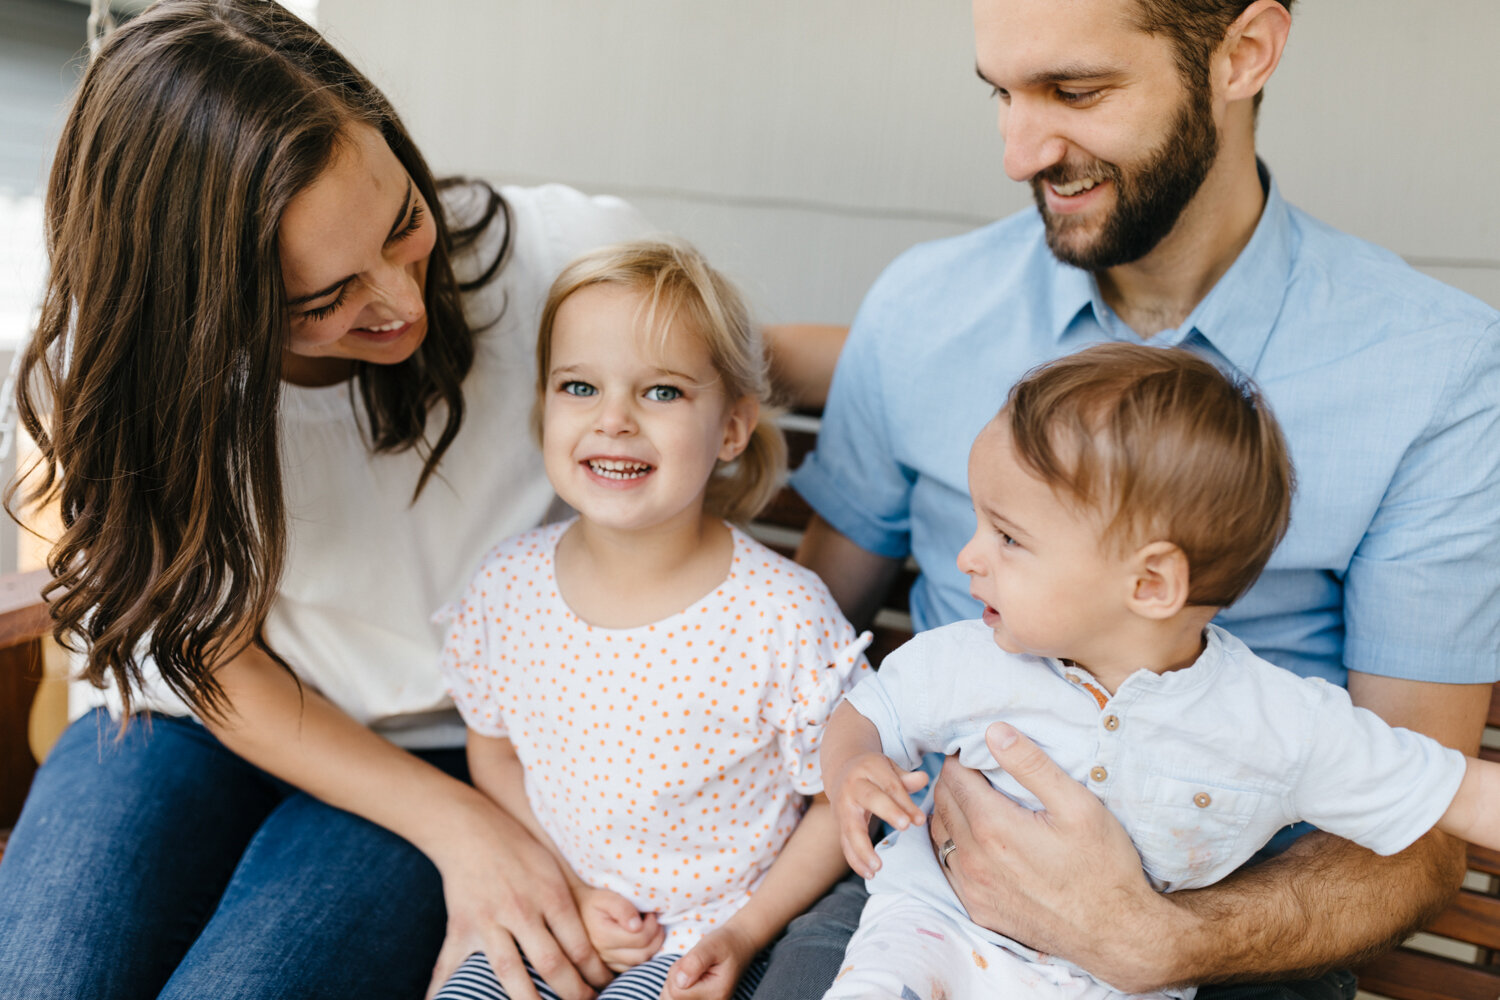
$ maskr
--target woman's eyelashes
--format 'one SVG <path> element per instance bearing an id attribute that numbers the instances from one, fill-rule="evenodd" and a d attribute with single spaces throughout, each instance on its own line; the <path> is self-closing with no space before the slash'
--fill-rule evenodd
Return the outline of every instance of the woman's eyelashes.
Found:
<path id="1" fill-rule="evenodd" d="M 421 201 L 416 201 L 413 205 L 410 219 L 405 227 L 391 238 L 390 243 L 399 242 L 408 238 L 420 229 L 425 219 L 425 214 Z"/>
<path id="2" fill-rule="evenodd" d="M 387 242 L 388 246 L 408 239 L 421 229 L 425 221 L 426 216 L 422 203 L 418 201 L 413 204 L 407 224 Z M 300 314 L 300 318 L 313 322 L 319 322 L 329 317 L 344 304 L 349 281 L 339 288 L 338 296 L 330 303 L 324 306 L 306 310 Z"/>
<path id="3" fill-rule="evenodd" d="M 301 318 L 313 322 L 317 322 L 327 318 L 342 306 L 345 300 L 349 282 L 347 282 L 339 288 L 337 297 L 330 303 L 321 307 L 306 310 L 301 313 Z"/>

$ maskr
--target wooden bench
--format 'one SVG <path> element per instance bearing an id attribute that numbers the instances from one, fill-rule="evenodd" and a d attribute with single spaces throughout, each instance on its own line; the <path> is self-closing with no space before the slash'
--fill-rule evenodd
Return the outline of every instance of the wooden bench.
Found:
<path id="1" fill-rule="evenodd" d="M 1430 928 L 1401 947 L 1357 970 L 1362 990 L 1394 1000 L 1497 1000 L 1500 996 L 1500 853 L 1472 847 L 1469 853 L 1470 873 L 1458 900 L 1434 921 Z M 44 570 L 0 578 L 0 738 L 0 850 L 5 833 L 14 824 L 36 765 L 27 742 L 27 722 L 41 672 L 41 638 L 47 631 L 47 617 L 38 595 L 47 578 Z M 762 541 L 784 554 L 791 554 L 812 512 L 794 492 L 784 489 L 752 528 Z M 876 620 L 870 656 L 874 664 L 911 636 L 906 600 L 916 570 L 906 568 Z M 786 421 L 793 468 L 811 448 L 816 436 L 816 419 L 795 414 Z M 1500 688 L 1498 684 L 1490 707 L 1489 726 L 1500 727 Z M 1500 760 L 1500 751 L 1482 750 L 1487 759 Z"/>

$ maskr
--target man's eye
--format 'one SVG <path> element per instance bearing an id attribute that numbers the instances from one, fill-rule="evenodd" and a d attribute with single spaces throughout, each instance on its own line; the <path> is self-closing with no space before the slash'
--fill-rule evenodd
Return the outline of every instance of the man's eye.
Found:
<path id="1" fill-rule="evenodd" d="M 1073 106 L 1080 106 L 1089 104 L 1098 99 L 1102 92 L 1098 90 L 1075 91 L 1061 89 L 1057 91 L 1059 100 L 1066 104 Z"/>
<path id="2" fill-rule="evenodd" d="M 565 382 L 559 387 L 561 392 L 565 394 L 582 397 L 587 397 L 595 395 L 597 391 L 595 387 L 588 383 L 574 380 Z"/>
<path id="3" fill-rule="evenodd" d="M 997 86 L 991 85 L 991 96 L 998 99 L 1004 103 L 1009 103 L 1010 97 L 1008 91 Z"/>
<path id="4" fill-rule="evenodd" d="M 648 389 L 645 394 L 645 398 L 652 401 L 665 402 L 676 400 L 682 396 L 681 391 L 675 387 L 667 385 L 657 385 Z"/>

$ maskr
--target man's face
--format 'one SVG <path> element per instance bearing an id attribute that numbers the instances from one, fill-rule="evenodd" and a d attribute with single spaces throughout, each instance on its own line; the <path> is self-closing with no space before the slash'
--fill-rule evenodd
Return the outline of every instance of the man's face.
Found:
<path id="1" fill-rule="evenodd" d="M 1207 89 L 1185 85 L 1169 40 L 1148 35 L 1130 23 L 1131 6 L 1118 0 L 974 0 L 977 66 L 981 76 L 995 87 L 1000 103 L 999 126 L 1006 143 L 1005 166 L 1010 178 L 1029 182 L 1045 223 L 1048 245 L 1063 262 L 1096 271 L 1135 261 L 1150 253 L 1172 229 L 1208 174 L 1218 150 L 1218 134 Z"/>

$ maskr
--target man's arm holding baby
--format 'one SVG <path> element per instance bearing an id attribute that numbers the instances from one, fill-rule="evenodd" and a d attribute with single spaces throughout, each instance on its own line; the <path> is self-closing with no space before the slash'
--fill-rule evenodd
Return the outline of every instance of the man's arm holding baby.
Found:
<path id="1" fill-rule="evenodd" d="M 618 973 L 650 959 L 660 948 L 665 935 L 654 914 L 640 914 L 628 899 L 610 890 L 590 886 L 577 875 L 535 816 L 525 792 L 523 767 L 509 739 L 485 736 L 469 730 L 467 742 L 467 756 L 474 785 L 509 814 L 522 823 L 535 839 L 555 856 L 572 893 L 588 935 L 600 957 L 611 970 Z"/>
<path id="2" fill-rule="evenodd" d="M 1350 842 L 1322 833 L 1309 834 L 1276 858 L 1206 888 L 1162 895 L 1150 888 L 1127 834 L 1097 799 L 1008 726 L 995 725 L 988 741 L 997 761 L 1042 801 L 1045 811 L 1033 813 L 994 793 L 985 778 L 949 762 L 937 787 L 932 832 L 934 844 L 950 838 L 958 845 L 949 862 L 949 879 L 976 922 L 1074 962 L 1124 990 L 1141 992 L 1166 986 L 1227 980 L 1281 979 L 1351 963 L 1382 950 L 1428 920 L 1450 902 L 1464 871 L 1464 844 L 1435 830 L 1399 854 L 1383 858 Z M 1419 731 L 1468 754 L 1475 753 L 1487 709 L 1490 685 L 1450 685 L 1415 682 L 1350 672 L 1348 689 L 1353 700 L 1393 724 Z"/>

